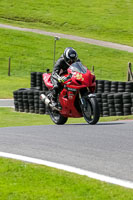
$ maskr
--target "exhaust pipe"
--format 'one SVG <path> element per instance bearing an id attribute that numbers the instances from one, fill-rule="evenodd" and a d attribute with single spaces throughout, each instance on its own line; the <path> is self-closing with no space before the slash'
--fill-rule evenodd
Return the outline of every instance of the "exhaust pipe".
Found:
<path id="1" fill-rule="evenodd" d="M 52 110 L 60 111 L 61 110 L 51 105 L 51 102 L 46 95 L 42 94 L 40 96 L 41 101 L 44 102 L 45 105 L 50 107 L 51 109 L 52 107 Z"/>
<path id="2" fill-rule="evenodd" d="M 43 102 L 48 106 L 50 104 L 50 100 L 48 99 L 46 95 L 42 94 L 40 96 L 41 101 Z"/>

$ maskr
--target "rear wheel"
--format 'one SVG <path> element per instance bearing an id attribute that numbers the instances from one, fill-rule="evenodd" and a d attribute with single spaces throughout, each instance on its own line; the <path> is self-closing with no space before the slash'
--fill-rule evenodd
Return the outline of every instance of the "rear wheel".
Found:
<path id="1" fill-rule="evenodd" d="M 65 124 L 68 118 L 61 115 L 59 111 L 53 110 L 50 108 L 49 109 L 49 113 L 52 120 L 55 124 L 61 125 Z"/>
<path id="2" fill-rule="evenodd" d="M 98 121 L 100 116 L 99 107 L 97 100 L 95 97 L 92 97 L 88 99 L 85 99 L 85 104 L 86 104 L 84 108 L 82 108 L 82 110 L 83 116 L 87 123 L 91 124 L 92 125 L 97 123 Z"/>

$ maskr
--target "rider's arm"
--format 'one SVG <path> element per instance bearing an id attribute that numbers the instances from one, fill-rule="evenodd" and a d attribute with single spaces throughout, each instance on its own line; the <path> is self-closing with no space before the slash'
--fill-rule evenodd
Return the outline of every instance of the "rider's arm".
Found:
<path id="1" fill-rule="evenodd" d="M 62 55 L 56 62 L 54 66 L 53 73 L 55 73 L 59 74 L 61 69 L 63 68 L 63 64 L 64 60 Z"/>
<path id="2" fill-rule="evenodd" d="M 80 59 L 77 59 L 77 62 L 81 62 Z"/>
<path id="3" fill-rule="evenodd" d="M 53 73 L 52 71 L 52 76 L 55 80 L 59 80 L 60 76 L 59 76 L 61 68 L 62 68 L 62 57 L 60 57 L 56 62 L 54 66 Z"/>
<path id="4" fill-rule="evenodd" d="M 59 74 L 60 72 L 60 64 L 59 60 L 58 60 L 55 65 L 53 70 L 53 74 Z"/>
<path id="5" fill-rule="evenodd" d="M 60 75 L 66 73 L 67 71 L 68 66 L 65 62 L 63 56 L 61 56 L 57 61 L 55 64 L 53 71 L 53 75 L 57 76 L 56 75 L 56 74 Z"/>

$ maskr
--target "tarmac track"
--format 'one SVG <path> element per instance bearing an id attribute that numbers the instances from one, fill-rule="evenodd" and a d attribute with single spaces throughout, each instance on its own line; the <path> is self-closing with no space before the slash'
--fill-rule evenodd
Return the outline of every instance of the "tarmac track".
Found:
<path id="1" fill-rule="evenodd" d="M 16 154 L 40 159 L 58 163 L 67 165 L 79 168 L 108 176 L 133 182 L 133 127 L 133 120 L 129 121 L 122 121 L 116 122 L 98 123 L 97 125 L 77 124 L 64 125 L 60 126 L 56 125 L 33 126 L 21 127 L 12 127 L 0 128 L 0 152 L 4 152 Z"/>
<path id="2" fill-rule="evenodd" d="M 14 99 L 0 99 L 0 107 L 14 107 Z"/>

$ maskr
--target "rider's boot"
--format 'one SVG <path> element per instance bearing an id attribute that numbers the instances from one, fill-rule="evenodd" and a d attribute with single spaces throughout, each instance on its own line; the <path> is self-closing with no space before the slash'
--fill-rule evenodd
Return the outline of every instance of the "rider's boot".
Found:
<path id="1" fill-rule="evenodd" d="M 52 106 L 57 107 L 58 106 L 57 99 L 58 93 L 57 89 L 54 88 L 52 92 L 52 99 L 51 97 Z"/>
<path id="2" fill-rule="evenodd" d="M 57 100 L 58 99 L 53 97 L 51 101 L 52 103 L 52 104 L 53 107 L 57 107 L 58 105 Z"/>

